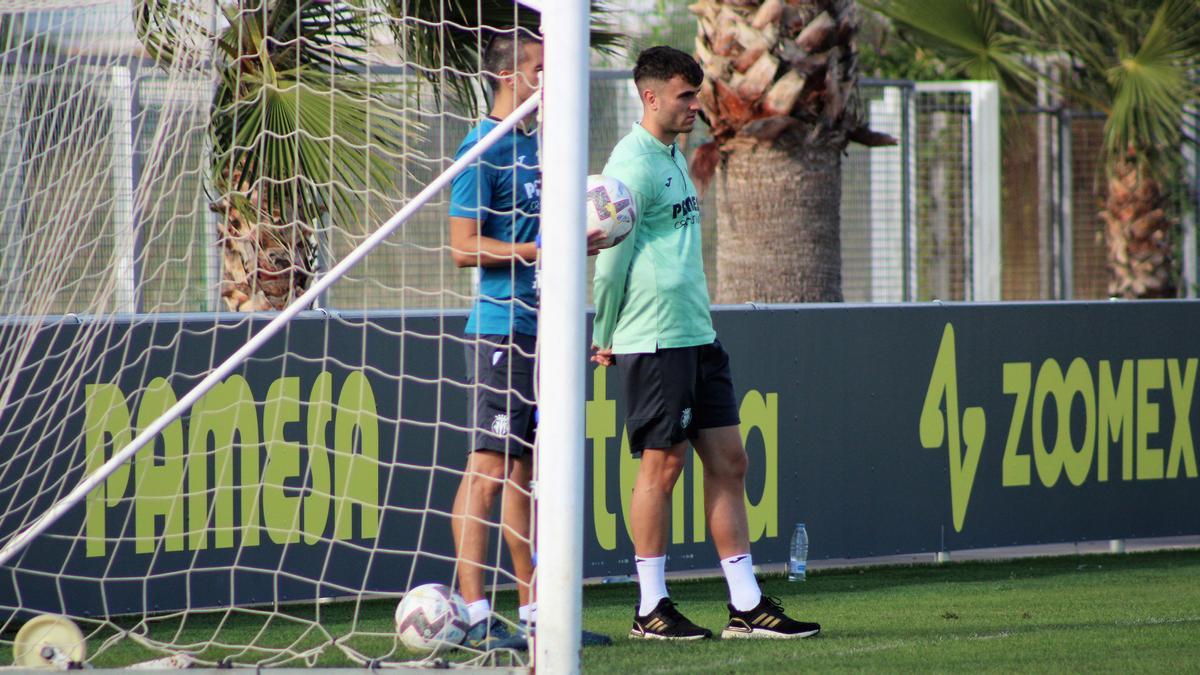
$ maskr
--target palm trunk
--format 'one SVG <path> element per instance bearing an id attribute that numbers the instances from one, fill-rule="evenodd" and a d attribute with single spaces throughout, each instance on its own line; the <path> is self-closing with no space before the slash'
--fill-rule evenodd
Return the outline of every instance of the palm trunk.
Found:
<path id="1" fill-rule="evenodd" d="M 1109 292 L 1111 296 L 1126 298 L 1169 298 L 1178 296 L 1174 249 L 1175 222 L 1167 214 L 1168 201 L 1159 182 L 1145 171 L 1139 171 L 1133 162 L 1117 161 L 1108 170 L 1108 194 L 1100 216 L 1105 223 L 1108 265 L 1110 272 Z"/>
<path id="2" fill-rule="evenodd" d="M 854 0 L 697 0 L 688 7 L 700 23 L 695 47 L 706 77 L 699 94 L 714 139 L 693 157 L 693 175 L 702 184 L 717 178 L 718 239 L 716 299 L 720 302 L 833 302 L 842 300 L 840 229 L 841 153 L 850 141 L 872 146 L 895 144 L 895 139 L 869 130 L 857 92 L 857 50 L 853 41 L 859 24 Z"/>
<path id="3" fill-rule="evenodd" d="M 800 142 L 790 134 L 770 143 L 733 141 L 724 146 L 725 160 L 717 170 L 717 301 L 724 303 L 756 302 L 777 303 L 802 302 L 838 302 L 842 301 L 840 232 L 841 170 L 841 151 L 833 146 Z"/>
<path id="4" fill-rule="evenodd" d="M 255 222 L 248 219 L 238 210 L 230 206 L 228 199 L 220 199 L 209 207 L 224 217 L 218 225 L 219 243 L 222 253 L 222 276 L 220 294 L 230 311 L 257 311 L 282 310 L 308 288 L 316 270 L 315 248 L 306 227 L 299 223 L 286 224 L 276 217 L 272 223 L 261 214 Z M 257 203 L 252 191 L 251 202 Z"/>

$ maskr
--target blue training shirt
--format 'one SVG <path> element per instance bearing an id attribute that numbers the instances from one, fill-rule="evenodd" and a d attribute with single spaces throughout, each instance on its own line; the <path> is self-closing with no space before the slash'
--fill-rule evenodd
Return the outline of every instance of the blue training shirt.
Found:
<path id="1" fill-rule="evenodd" d="M 519 243 L 535 241 L 539 228 L 540 194 L 539 150 L 536 130 L 525 133 L 518 128 L 490 148 L 473 164 L 455 178 L 452 185 L 449 215 L 479 221 L 479 235 L 503 241 Z M 479 295 L 474 303 L 466 328 L 466 334 L 509 335 L 513 332 L 537 335 L 535 264 L 514 260 L 511 265 L 480 267 Z M 486 118 L 467 134 L 456 154 L 457 160 L 497 125 L 497 120 Z"/>

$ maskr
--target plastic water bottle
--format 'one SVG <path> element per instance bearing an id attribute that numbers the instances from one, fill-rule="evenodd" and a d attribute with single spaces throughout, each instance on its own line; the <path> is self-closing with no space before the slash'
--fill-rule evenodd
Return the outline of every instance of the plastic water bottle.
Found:
<path id="1" fill-rule="evenodd" d="M 791 542 L 788 576 L 789 581 L 803 581 L 806 577 L 806 564 L 808 552 L 808 537 L 804 523 L 797 523 Z"/>

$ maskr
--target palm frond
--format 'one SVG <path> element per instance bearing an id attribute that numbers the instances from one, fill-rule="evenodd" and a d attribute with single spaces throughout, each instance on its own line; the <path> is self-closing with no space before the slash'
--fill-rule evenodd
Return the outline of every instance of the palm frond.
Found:
<path id="1" fill-rule="evenodd" d="M 392 28 L 397 44 L 403 45 L 405 62 L 434 86 L 448 90 L 451 102 L 476 115 L 484 102 L 479 99 L 471 76 L 479 74 L 482 52 L 497 30 L 524 29 L 537 36 L 541 20 L 538 12 L 511 0 L 378 0 L 393 17 Z M 604 2 L 598 0 L 591 3 L 593 26 L 591 32 L 591 47 L 607 52 L 622 43 L 624 37 L 610 29 L 610 11 Z"/>
<path id="2" fill-rule="evenodd" d="M 1119 53 L 1117 61 L 1103 73 L 1112 90 L 1109 114 L 1105 128 L 1105 149 L 1111 156 L 1122 157 L 1133 148 L 1144 162 L 1157 163 L 1158 159 L 1178 154 L 1173 152 L 1185 138 L 1182 127 L 1188 103 L 1200 97 L 1200 84 L 1196 77 L 1197 58 L 1195 28 L 1200 16 L 1200 9 L 1193 0 L 1164 0 L 1136 49 Z"/>
<path id="3" fill-rule="evenodd" d="M 202 67 L 214 36 L 212 29 L 216 10 L 213 3 L 199 0 L 136 0 L 133 9 L 134 29 L 148 56 L 162 65 L 184 69 Z"/>
<path id="4" fill-rule="evenodd" d="M 363 209 L 373 191 L 377 196 L 394 194 L 395 166 L 415 130 L 411 122 L 405 125 L 385 103 L 381 84 L 338 77 L 312 66 L 276 73 L 269 79 L 255 73 L 227 74 L 217 94 L 212 121 L 213 162 L 212 175 L 222 193 L 255 194 L 255 216 L 310 223 L 317 222 L 325 211 L 331 212 L 341 226 L 352 230 L 371 218 Z"/>
<path id="5" fill-rule="evenodd" d="M 216 5 L 209 0 L 136 0 L 133 13 L 138 34 L 148 53 L 165 66 L 195 65 L 214 56 L 219 77 L 210 114 L 211 176 L 215 188 L 249 221 L 316 223 L 328 212 L 346 228 L 363 221 L 371 190 L 394 195 L 395 160 L 422 130 L 417 124 L 405 123 L 387 101 L 405 94 L 398 84 L 376 78 L 369 81 L 362 68 L 371 29 L 367 0 L 244 0 L 220 5 L 220 17 L 212 14 Z"/>
<path id="6" fill-rule="evenodd" d="M 368 13 L 348 2 L 314 2 L 310 0 L 277 0 L 270 12 L 266 27 L 276 67 L 285 68 L 295 64 L 319 64 L 331 69 L 347 70 L 362 63 L 361 56 L 366 50 L 370 25 Z"/>
<path id="7" fill-rule="evenodd" d="M 951 74 L 971 79 L 998 81 L 1005 90 L 1026 94 L 1039 75 L 1022 58 L 1028 52 L 1025 40 L 1004 30 L 1004 17 L 994 2 L 987 0 L 868 0 L 862 4 L 890 18 L 905 38 L 937 54 Z"/>

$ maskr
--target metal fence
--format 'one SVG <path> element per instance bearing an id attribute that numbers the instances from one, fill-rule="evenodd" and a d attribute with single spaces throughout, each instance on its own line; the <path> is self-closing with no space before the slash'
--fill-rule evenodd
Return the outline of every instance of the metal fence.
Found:
<path id="1" fill-rule="evenodd" d="M 39 292 L 49 313 L 112 311 L 209 311 L 223 308 L 217 293 L 220 271 L 216 216 L 210 212 L 211 190 L 206 187 L 207 119 L 211 83 L 170 76 L 133 58 L 117 62 L 29 72 L 6 63 L 0 75 L 4 99 L 0 106 L 0 246 L 0 314 L 22 313 L 15 298 Z M 895 135 L 900 144 L 889 148 L 848 147 L 843 167 L 842 248 L 844 297 L 851 302 L 1104 298 L 1107 278 L 1097 213 L 1102 191 L 1099 145 L 1102 117 L 1063 110 L 1029 110 L 1006 123 L 1002 152 L 999 107 L 994 86 L 986 83 L 914 83 L 862 81 L 861 92 L 872 128 Z M 471 301 L 472 273 L 455 268 L 448 257 L 445 194 L 324 298 L 327 306 L 345 309 L 466 307 Z M 404 110 L 427 130 L 397 164 L 395 184 L 386 193 L 372 191 L 360 223 L 324 223 L 319 234 L 325 262 L 340 258 L 449 162 L 472 120 L 451 111 L 434 114 L 421 104 Z M 591 91 L 590 171 L 599 172 L 610 149 L 640 116 L 640 105 L 627 71 L 595 71 Z M 706 265 L 715 280 L 715 191 L 709 191 L 702 206 Z M 61 253 L 53 270 L 37 263 L 32 252 L 50 248 Z M 72 228 L 45 228 L 55 239 L 41 237 L 44 223 L 75 222 Z M 379 78 L 403 78 L 400 69 L 375 69 Z M 686 141 L 691 149 L 706 139 L 701 128 Z"/>
<path id="2" fill-rule="evenodd" d="M 1104 227 L 1100 214 L 1107 192 L 1103 146 L 1104 113 L 1058 107 L 1022 108 L 1005 120 L 1003 242 L 1005 299 L 1102 299 L 1109 296 Z M 1180 216 L 1177 249 L 1181 291 L 1188 297 L 1196 297 L 1197 265 L 1196 215 L 1200 210 L 1200 168 L 1194 148 L 1182 149 L 1183 174 L 1168 182 Z"/>

